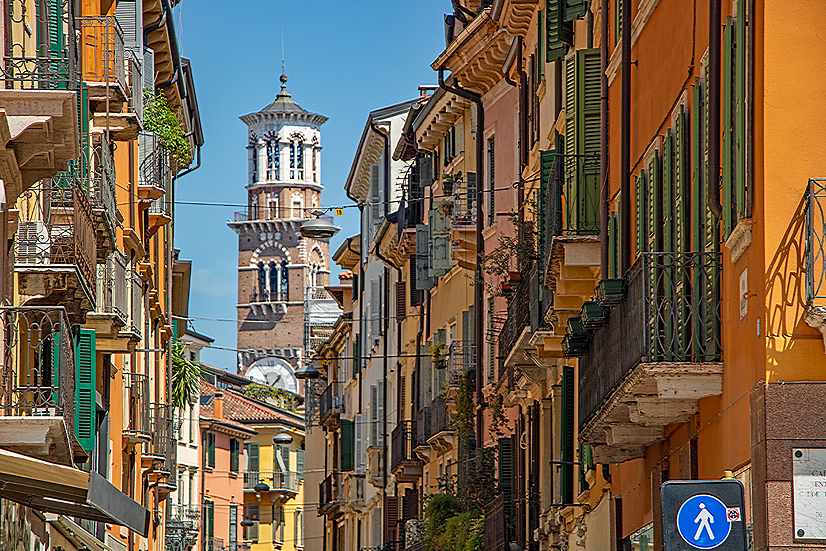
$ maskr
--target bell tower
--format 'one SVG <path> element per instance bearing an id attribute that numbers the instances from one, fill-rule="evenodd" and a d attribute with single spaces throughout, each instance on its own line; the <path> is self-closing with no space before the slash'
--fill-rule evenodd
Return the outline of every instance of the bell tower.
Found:
<path id="1" fill-rule="evenodd" d="M 304 351 L 304 302 L 306 287 L 327 285 L 329 281 L 329 240 L 304 238 L 298 229 L 320 205 L 321 179 L 321 126 L 328 117 L 307 111 L 295 102 L 287 90 L 287 75 L 281 74 L 281 88 L 274 101 L 261 110 L 239 117 L 248 127 L 247 210 L 237 213 L 228 224 L 238 235 L 238 327 L 237 331 L 238 371 L 256 380 L 296 392 L 299 387 L 293 374 Z"/>

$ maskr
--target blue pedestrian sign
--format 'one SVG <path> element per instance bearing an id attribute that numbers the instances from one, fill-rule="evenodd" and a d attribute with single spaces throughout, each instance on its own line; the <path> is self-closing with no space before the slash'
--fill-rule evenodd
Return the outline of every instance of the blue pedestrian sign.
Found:
<path id="1" fill-rule="evenodd" d="M 684 501 L 679 510 L 676 518 L 678 532 L 686 542 L 697 548 L 706 550 L 715 548 L 724 543 L 731 531 L 731 523 L 728 519 L 727 507 L 716 497 L 705 494 L 700 494 L 691 497 Z"/>
<path id="2" fill-rule="evenodd" d="M 695 551 L 699 550 L 732 551 L 746 551 L 746 536 L 744 512 L 744 487 L 739 481 L 732 479 L 702 481 L 668 481 L 661 486 L 663 551 Z"/>

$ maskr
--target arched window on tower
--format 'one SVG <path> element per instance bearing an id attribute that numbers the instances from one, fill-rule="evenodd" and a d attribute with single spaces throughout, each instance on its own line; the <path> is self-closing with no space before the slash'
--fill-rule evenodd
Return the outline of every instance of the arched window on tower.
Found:
<path id="1" fill-rule="evenodd" d="M 298 172 L 297 177 L 300 181 L 304 179 L 304 147 L 303 140 L 299 138 L 296 145 L 297 151 L 297 166 Z"/>
<path id="2" fill-rule="evenodd" d="M 285 301 L 289 301 L 289 280 L 287 264 L 287 260 L 286 259 L 281 262 L 281 275 L 280 300 Z"/>
<path id="3" fill-rule="evenodd" d="M 313 147 L 312 154 L 312 166 L 313 178 L 313 182 L 318 182 L 318 178 L 317 173 L 318 175 L 317 156 L 317 148 Z"/>
<path id="4" fill-rule="evenodd" d="M 296 147 L 297 145 L 295 141 L 290 142 L 290 179 L 295 179 L 295 172 L 297 157 Z"/>
<path id="5" fill-rule="evenodd" d="M 273 261 L 270 265 L 269 277 L 270 295 L 270 301 L 276 301 L 280 300 L 280 283 L 279 279 L 280 275 L 280 265 L 277 261 Z"/>
<path id="6" fill-rule="evenodd" d="M 258 293 L 254 296 L 250 298 L 252 298 L 251 302 L 265 302 L 268 300 L 267 285 L 267 276 L 265 267 L 266 266 L 262 263 L 258 265 Z"/>
<path id="7" fill-rule="evenodd" d="M 272 192 L 266 192 L 266 219 L 275 219 L 279 218 L 278 207 L 278 193 L 274 191 Z"/>
<path id="8" fill-rule="evenodd" d="M 258 151 L 256 145 L 253 144 L 247 147 L 250 152 L 250 165 L 252 176 L 252 183 L 258 182 Z"/>
<path id="9" fill-rule="evenodd" d="M 267 167 L 268 169 L 267 174 L 268 180 L 276 180 L 280 179 L 280 158 L 278 141 L 267 141 Z"/>

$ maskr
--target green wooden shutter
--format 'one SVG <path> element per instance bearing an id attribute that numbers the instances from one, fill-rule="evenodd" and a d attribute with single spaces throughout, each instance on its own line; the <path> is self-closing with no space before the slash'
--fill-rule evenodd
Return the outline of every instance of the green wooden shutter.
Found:
<path id="1" fill-rule="evenodd" d="M 563 463 L 560 470 L 560 498 L 562 503 L 573 503 L 574 462 L 574 402 L 575 398 L 574 387 L 574 368 L 570 366 L 563 366 L 561 408 L 562 412 L 561 433 L 561 459 Z"/>
<path id="2" fill-rule="evenodd" d="M 208 467 L 215 468 L 216 437 L 214 433 L 208 433 Z"/>
<path id="3" fill-rule="evenodd" d="M 214 537 L 214 502 L 210 501 L 206 501 L 205 507 L 206 509 L 206 518 L 205 531 L 208 538 Z"/>
<path id="4" fill-rule="evenodd" d="M 616 44 L 621 37 L 622 31 L 622 9 L 624 0 L 614 0 L 614 43 Z"/>
<path id="5" fill-rule="evenodd" d="M 498 439 L 498 465 L 499 487 L 500 491 L 506 494 L 511 493 L 514 489 L 515 467 L 513 459 L 514 453 L 514 440 L 510 437 L 503 437 Z"/>
<path id="6" fill-rule="evenodd" d="M 636 178 L 635 187 L 635 241 L 636 253 L 639 254 L 645 251 L 645 200 L 645 194 L 644 183 L 645 185 L 644 171 L 640 171 Z"/>
<path id="7" fill-rule="evenodd" d="M 95 446 L 96 388 L 96 350 L 95 331 L 91 329 L 82 329 L 78 331 L 75 358 L 75 395 L 76 399 L 75 408 L 75 431 L 78 442 L 84 450 L 91 452 Z"/>
<path id="8" fill-rule="evenodd" d="M 617 278 L 617 238 L 616 217 L 616 213 L 611 213 L 609 219 L 608 233 L 609 245 L 609 271 L 608 278 Z"/>
<path id="9" fill-rule="evenodd" d="M 746 179 L 747 128 L 746 65 L 746 52 L 747 48 L 746 33 L 747 29 L 745 0 L 737 0 L 736 11 L 736 42 L 735 46 L 736 64 L 735 70 L 736 88 L 736 123 L 735 127 L 736 155 L 736 194 L 737 212 L 740 217 L 750 217 L 750 209 L 747 204 L 746 193 L 747 184 Z"/>
<path id="10" fill-rule="evenodd" d="M 358 333 L 354 335 L 354 339 L 352 344 L 353 350 L 353 367 L 352 374 L 354 379 L 361 370 L 360 338 L 362 334 Z"/>
<path id="11" fill-rule="evenodd" d="M 733 132 L 732 101 L 733 97 L 732 82 L 733 71 L 732 62 L 732 27 L 731 16 L 728 16 L 724 27 L 723 36 L 722 63 L 723 67 L 722 100 L 723 105 L 722 126 L 722 189 L 721 193 L 722 215 L 722 230 L 724 239 L 730 235 L 733 228 L 733 147 L 732 140 Z"/>
<path id="12" fill-rule="evenodd" d="M 662 230 L 663 238 L 662 251 L 668 253 L 674 252 L 675 248 L 675 235 L 676 231 L 674 215 L 674 203 L 675 195 L 674 191 L 672 134 L 671 129 L 667 129 L 663 141 L 662 172 Z"/>
<path id="13" fill-rule="evenodd" d="M 662 235 L 661 231 L 662 217 L 662 188 L 659 152 L 655 149 L 648 159 L 647 164 L 648 187 L 647 216 L 646 227 L 647 225 L 647 250 L 650 252 L 658 252 L 662 251 Z"/>
<path id="14" fill-rule="evenodd" d="M 692 221 L 691 225 L 692 235 L 691 251 L 696 252 L 703 252 L 705 190 L 703 168 L 703 147 L 702 143 L 703 129 L 702 87 L 699 77 L 695 77 L 695 82 L 693 88 L 692 129 L 692 145 L 693 189 Z"/>
<path id="15" fill-rule="evenodd" d="M 298 473 L 298 479 L 303 482 L 305 478 L 305 450 L 300 448 L 296 450 L 296 469 Z"/>
<path id="16" fill-rule="evenodd" d="M 546 0 L 545 10 L 546 18 L 546 51 L 547 53 L 546 62 L 551 62 L 559 60 L 565 56 L 569 45 L 573 44 L 573 27 L 571 22 L 565 20 L 564 7 L 565 0 Z"/>
<path id="17" fill-rule="evenodd" d="M 553 193 L 550 193 L 552 183 L 551 180 L 554 162 L 557 156 L 557 150 L 541 151 L 540 164 L 540 202 L 539 209 L 542 223 L 541 227 L 546 231 L 541 231 L 539 235 L 540 255 L 544 255 L 546 247 L 550 247 L 550 243 L 544 242 L 549 229 L 551 236 L 558 235 L 561 229 L 559 217 L 562 211 L 561 204 L 561 190 L 557 190 Z M 555 198 L 557 204 L 550 204 L 550 198 Z"/>
<path id="18" fill-rule="evenodd" d="M 597 234 L 599 230 L 599 164 L 598 159 L 600 144 L 600 49 L 593 48 L 576 51 L 566 57 L 565 78 L 565 103 L 566 123 L 565 136 L 566 198 L 568 230 L 580 234 Z"/>
<path id="19" fill-rule="evenodd" d="M 539 82 L 544 81 L 545 73 L 546 45 L 546 31 L 545 33 L 546 24 L 545 11 L 541 9 L 538 13 L 537 22 L 537 52 L 538 74 Z"/>
<path id="20" fill-rule="evenodd" d="M 354 468 L 354 444 L 355 440 L 354 423 L 350 420 L 342 419 L 340 430 L 340 471 L 352 471 Z"/>
<path id="21" fill-rule="evenodd" d="M 572 21 L 585 16 L 589 10 L 591 1 L 581 0 L 566 0 L 565 13 L 565 21 Z"/>

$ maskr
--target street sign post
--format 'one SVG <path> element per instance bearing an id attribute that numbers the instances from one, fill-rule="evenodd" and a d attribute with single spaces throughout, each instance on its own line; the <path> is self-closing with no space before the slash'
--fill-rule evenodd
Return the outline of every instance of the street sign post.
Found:
<path id="1" fill-rule="evenodd" d="M 745 551 L 747 546 L 744 512 L 744 489 L 742 483 L 733 479 L 702 481 L 668 481 L 661 486 L 664 551 L 690 551 L 714 549 L 718 551 Z"/>

